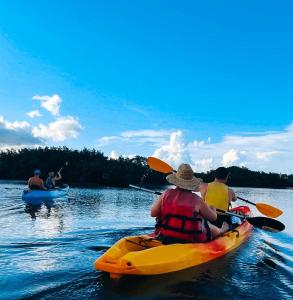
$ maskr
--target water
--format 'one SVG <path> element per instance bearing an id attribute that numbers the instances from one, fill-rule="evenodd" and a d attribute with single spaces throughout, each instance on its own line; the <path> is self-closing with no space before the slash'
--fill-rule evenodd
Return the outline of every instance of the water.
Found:
<path id="1" fill-rule="evenodd" d="M 207 299 L 290 299 L 293 294 L 293 218 L 293 190 L 277 190 L 242 188 L 236 189 L 239 195 L 256 202 L 264 202 L 279 207 L 285 213 L 278 219 L 287 226 L 284 232 L 276 234 L 254 230 L 249 240 L 237 250 L 220 259 L 203 266 L 171 274 L 146 278 L 130 278 L 118 284 L 111 281 L 107 275 L 93 269 L 93 261 L 102 254 L 116 241 L 124 236 L 143 234 L 151 231 L 154 221 L 148 214 L 153 200 L 153 195 L 130 189 L 116 189 L 112 188 L 92 189 L 71 188 L 69 199 L 59 199 L 53 202 L 44 203 L 37 207 L 26 205 L 20 197 L 24 184 L 1 181 L 0 189 L 0 299 Z"/>

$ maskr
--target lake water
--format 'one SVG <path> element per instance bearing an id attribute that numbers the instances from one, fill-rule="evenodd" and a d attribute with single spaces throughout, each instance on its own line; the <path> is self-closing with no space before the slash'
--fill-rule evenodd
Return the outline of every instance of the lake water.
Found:
<path id="1" fill-rule="evenodd" d="M 119 284 L 112 282 L 107 275 L 93 269 L 93 261 L 105 252 L 114 242 L 125 236 L 143 234 L 151 231 L 155 221 L 148 215 L 153 199 L 153 195 L 131 189 L 104 188 L 96 189 L 72 188 L 68 199 L 59 199 L 50 203 L 44 203 L 36 207 L 28 205 L 22 201 L 21 196 L 25 184 L 0 181 L 0 299 L 208 299 L 293 299 L 293 190 L 283 190 L 236 188 L 238 195 L 256 202 L 264 202 L 279 207 L 285 213 L 278 219 L 286 225 L 285 231 L 277 234 L 254 230 L 249 240 L 234 252 L 204 266 L 161 276 L 146 277 L 127 280 Z M 255 215 L 261 215 L 254 210 Z"/>

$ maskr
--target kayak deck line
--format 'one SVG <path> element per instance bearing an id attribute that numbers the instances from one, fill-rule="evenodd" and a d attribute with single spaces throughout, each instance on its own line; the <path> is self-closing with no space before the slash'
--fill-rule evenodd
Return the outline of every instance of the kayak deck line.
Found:
<path id="1" fill-rule="evenodd" d="M 192 243 L 163 245 L 160 241 L 154 238 L 154 234 L 137 236 L 124 237 L 118 241 L 100 257 L 94 263 L 95 269 L 109 273 L 111 278 L 116 279 L 126 275 L 155 275 L 173 272 L 197 266 L 215 259 L 226 254 L 241 245 L 249 236 L 253 228 L 246 220 L 234 229 L 225 233 L 220 237 L 209 242 L 201 243 Z M 252 216 L 248 207 L 243 206 L 234 209 L 234 211 L 238 210 L 244 214 Z"/>

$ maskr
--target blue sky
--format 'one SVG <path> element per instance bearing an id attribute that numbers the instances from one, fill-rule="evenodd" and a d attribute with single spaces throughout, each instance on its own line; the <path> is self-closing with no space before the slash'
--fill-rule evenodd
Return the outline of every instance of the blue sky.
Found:
<path id="1" fill-rule="evenodd" d="M 137 154 L 147 156 L 154 154 L 176 165 L 185 159 L 198 169 L 207 169 L 220 165 L 244 165 L 253 169 L 270 170 L 293 173 L 290 153 L 293 149 L 290 141 L 293 134 L 292 121 L 293 38 L 292 3 L 287 0 L 278 5 L 273 1 L 252 1 L 239 3 L 235 1 L 211 1 L 207 2 L 183 1 L 2 1 L 0 12 L 0 144 L 1 148 L 41 145 L 66 145 L 73 148 L 94 147 L 111 156 Z M 33 119 L 26 114 L 37 110 Z"/>

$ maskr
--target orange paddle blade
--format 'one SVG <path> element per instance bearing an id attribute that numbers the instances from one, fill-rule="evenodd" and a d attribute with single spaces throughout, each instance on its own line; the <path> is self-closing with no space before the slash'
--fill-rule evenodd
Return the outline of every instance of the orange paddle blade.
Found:
<path id="1" fill-rule="evenodd" d="M 157 158 L 153 157 L 148 157 L 147 162 L 147 163 L 150 168 L 159 172 L 166 173 L 170 173 L 174 171 L 172 167 L 163 161 Z"/>
<path id="2" fill-rule="evenodd" d="M 256 206 L 259 211 L 263 214 L 272 218 L 275 218 L 280 216 L 280 215 L 284 212 L 279 209 L 267 204 L 263 203 L 256 203 Z"/>

